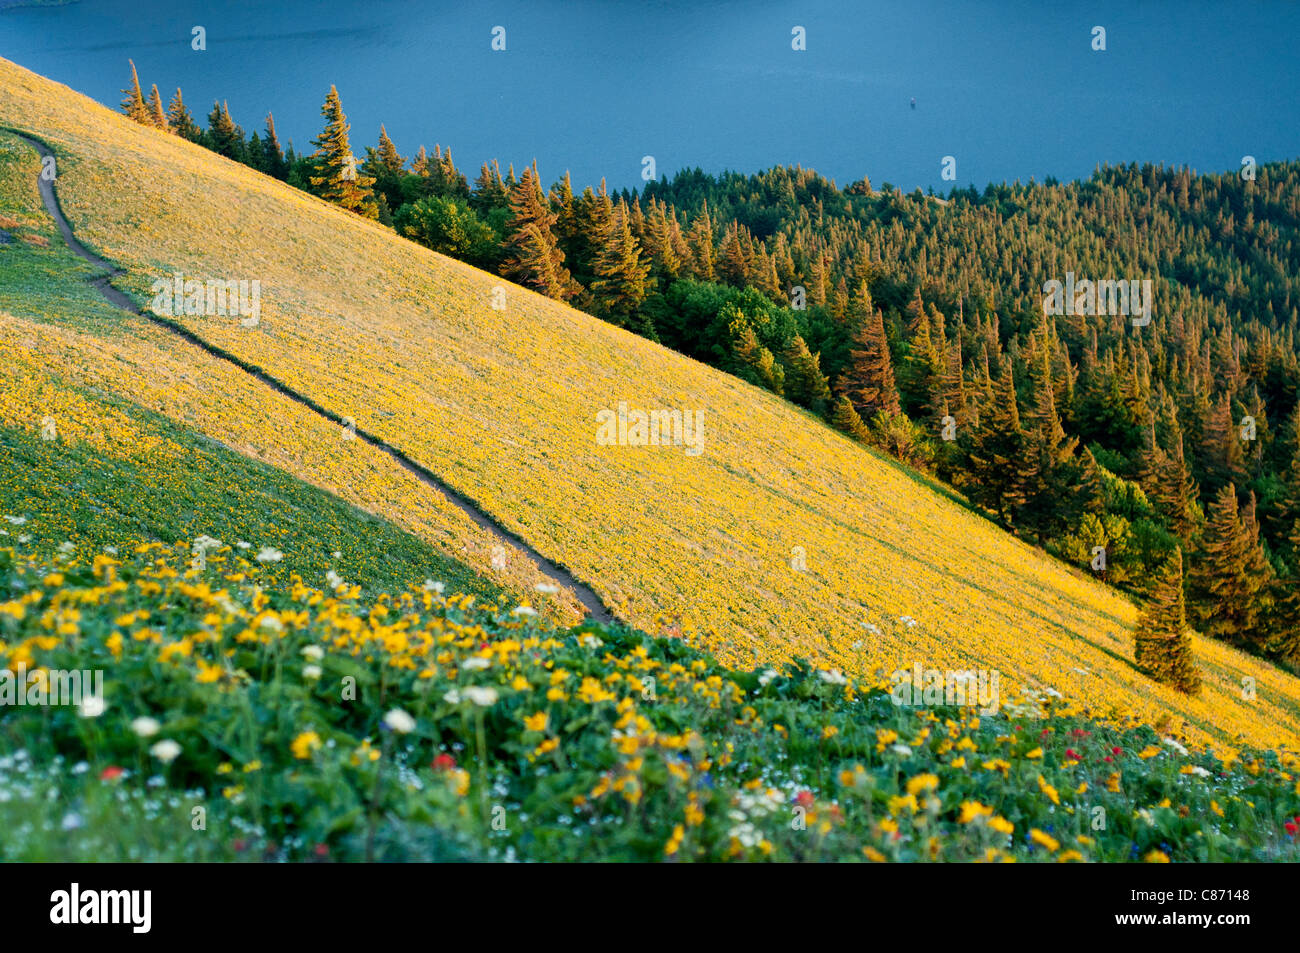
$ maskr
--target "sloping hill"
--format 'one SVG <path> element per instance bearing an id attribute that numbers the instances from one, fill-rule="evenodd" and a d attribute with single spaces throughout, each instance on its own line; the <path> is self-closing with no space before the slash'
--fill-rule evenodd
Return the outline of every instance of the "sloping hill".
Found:
<path id="1" fill-rule="evenodd" d="M 1207 686 L 1201 698 L 1187 699 L 1152 684 L 1131 667 L 1132 604 L 1009 537 L 894 464 L 878 458 L 771 395 L 578 312 L 400 239 L 394 234 L 166 134 L 145 129 L 56 84 L 0 60 L 0 123 L 46 141 L 59 155 L 59 197 L 80 241 L 126 271 L 114 284 L 147 305 L 154 281 L 179 273 L 186 278 L 261 281 L 261 320 L 248 328 L 235 317 L 180 316 L 182 326 L 400 450 L 594 589 L 619 616 L 654 633 L 679 624 L 727 661 L 745 665 L 801 654 L 855 672 L 902 667 L 997 669 L 1006 685 L 1049 688 L 1082 699 L 1095 713 L 1186 723 L 1188 735 L 1280 745 L 1300 738 L 1300 682 L 1266 665 L 1203 639 L 1196 646 Z M 84 271 L 51 264 L 51 280 L 68 291 L 5 305 L 0 335 L 36 337 L 32 350 L 76 379 L 122 393 L 148 393 L 147 404 L 204 432 L 231 425 L 241 436 L 223 441 L 242 450 L 268 432 L 266 400 L 276 404 L 274 462 L 296 472 L 326 466 L 362 507 L 402 515 L 377 482 L 401 479 L 359 441 L 333 442 L 328 465 L 319 460 L 318 429 L 334 426 L 140 319 L 113 317 L 85 303 Z M 624 402 L 630 410 L 698 411 L 703 422 L 703 449 L 598 444 L 597 415 Z M 415 532 L 470 537 L 452 516 Z M 505 310 L 492 308 L 495 288 L 505 289 Z M 1244 677 L 1255 679 L 1256 698 L 1243 697 Z M 807 569 L 790 566 L 800 550 Z"/>

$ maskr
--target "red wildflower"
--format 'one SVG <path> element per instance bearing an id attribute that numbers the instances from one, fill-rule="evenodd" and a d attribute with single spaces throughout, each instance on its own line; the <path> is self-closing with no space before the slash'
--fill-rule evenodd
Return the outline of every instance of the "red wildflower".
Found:
<path id="1" fill-rule="evenodd" d="M 122 776 L 125 772 L 123 768 L 111 765 L 101 771 L 100 778 L 101 781 L 110 781 L 115 780 Z"/>
<path id="2" fill-rule="evenodd" d="M 815 800 L 814 796 L 810 790 L 803 790 L 798 793 L 796 797 L 796 802 L 800 805 L 806 808 L 811 806 Z"/>
<path id="3" fill-rule="evenodd" d="M 446 753 L 441 753 L 432 762 L 432 769 L 440 771 L 445 770 L 449 770 L 455 767 L 456 763 L 454 758 Z"/>

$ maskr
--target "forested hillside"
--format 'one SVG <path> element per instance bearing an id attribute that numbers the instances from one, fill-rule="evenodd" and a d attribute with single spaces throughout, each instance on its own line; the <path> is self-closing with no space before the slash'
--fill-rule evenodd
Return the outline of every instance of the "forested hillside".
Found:
<path id="1" fill-rule="evenodd" d="M 404 158 L 384 129 L 359 166 L 352 155 L 347 120 L 333 88 L 321 110 L 327 125 L 308 156 L 281 149 L 272 118 L 247 141 L 225 103 L 214 105 L 205 130 L 195 125 L 179 89 L 166 110 L 155 86 L 146 101 L 134 72 L 123 109 L 143 124 L 161 127 L 385 224 L 433 249 L 502 275 L 781 394 L 854 436 L 954 485 L 994 520 L 1104 580 L 1143 595 L 1185 554 L 1190 620 L 1212 635 L 1295 666 L 1300 659 L 1300 417 L 1297 407 L 1300 282 L 1300 163 L 1245 164 L 1239 173 L 1202 175 L 1147 165 L 1099 168 L 1087 182 L 956 188 L 945 198 L 872 187 L 866 177 L 842 189 L 808 169 L 778 167 L 755 175 L 681 172 L 636 194 L 574 189 L 567 174 L 545 193 L 537 169 L 484 163 L 472 186 L 441 145 Z M 1150 283 L 1151 314 L 1132 321 L 1105 296 L 1051 307 L 1049 283 L 1077 280 Z"/>

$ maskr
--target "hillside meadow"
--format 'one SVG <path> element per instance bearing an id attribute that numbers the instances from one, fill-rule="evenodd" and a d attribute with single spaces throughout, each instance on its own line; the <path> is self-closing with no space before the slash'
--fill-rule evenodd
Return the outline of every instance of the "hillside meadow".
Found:
<path id="1" fill-rule="evenodd" d="M 154 280 L 169 276 L 261 281 L 261 316 L 251 329 L 232 317 L 178 316 L 186 327 L 404 451 L 595 590 L 623 621 L 653 634 L 682 632 L 728 665 L 750 668 L 804 656 L 820 667 L 864 675 L 904 667 L 997 669 L 1011 695 L 1053 692 L 1079 699 L 1092 715 L 1125 724 L 1130 715 L 1190 740 L 1292 747 L 1300 736 L 1300 680 L 1215 642 L 1195 640 L 1206 689 L 1193 700 L 1148 682 L 1131 665 L 1135 608 L 1129 601 L 1012 538 L 914 474 L 864 449 L 775 397 L 624 331 L 399 238 L 390 232 L 162 132 L 146 129 L 60 86 L 0 59 L 0 124 L 43 139 L 59 154 L 59 198 L 81 241 L 127 271 L 115 284 L 148 305 Z M 31 219 L 50 247 L 24 243 L 24 273 L 55 292 L 33 309 L 28 293 L 9 296 L 0 313 L 0 341 L 65 377 L 130 399 L 377 512 L 481 569 L 487 562 L 470 524 L 396 467 L 338 440 L 338 428 L 141 320 L 110 312 L 93 294 L 35 204 L 35 154 L 2 136 L 30 189 L 5 187 L 6 214 Z M 596 441 L 597 415 L 622 403 L 640 410 L 698 411 L 705 439 L 699 456 L 677 447 L 601 446 Z M 39 429 L 42 412 L 35 406 L 15 423 Z M 505 308 L 493 308 L 494 289 L 504 289 Z"/>

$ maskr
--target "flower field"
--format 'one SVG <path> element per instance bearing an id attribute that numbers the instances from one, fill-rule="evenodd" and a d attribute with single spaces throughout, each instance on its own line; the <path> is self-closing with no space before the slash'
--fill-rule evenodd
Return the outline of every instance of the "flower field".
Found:
<path id="1" fill-rule="evenodd" d="M 104 693 L 63 707 L 10 707 L 0 722 L 0 860 L 772 860 L 1033 862 L 1295 860 L 1300 795 L 1294 756 L 1243 749 L 1224 759 L 1146 726 L 1107 727 L 1060 706 L 980 717 L 971 709 L 897 707 L 886 689 L 800 662 L 746 673 L 726 668 L 683 640 L 654 638 L 622 626 L 557 627 L 525 609 L 497 607 L 423 583 L 364 599 L 348 584 L 334 589 L 263 577 L 263 566 L 228 545 L 214 550 L 203 570 L 190 566 L 188 548 L 147 543 L 116 555 L 33 554 L 21 546 L 0 545 L 0 659 L 31 674 L 73 669 L 103 669 Z"/>
<path id="2" fill-rule="evenodd" d="M 387 457 L 359 440 L 345 440 L 340 428 L 150 324 L 111 308 L 84 279 L 93 272 L 63 248 L 32 186 L 39 167 L 32 152 L 0 132 L 1 210 L 13 229 L 45 240 L 49 246 L 15 246 L 0 256 L 0 449 L 12 455 L 0 475 L 0 508 L 45 526 L 50 547 L 68 542 L 92 552 L 125 539 L 191 540 L 202 534 L 221 537 L 223 524 L 297 554 L 293 540 L 316 540 L 314 561 L 295 568 L 319 576 L 327 569 L 350 570 L 328 554 L 346 548 L 349 560 L 381 561 L 402 549 L 420 554 L 398 562 L 400 577 L 461 563 L 447 580 L 473 591 L 484 576 L 493 578 L 492 588 L 530 594 L 543 578 L 529 560 L 511 557 L 502 571 L 491 566 L 493 540 L 444 499 Z M 573 619 L 580 615 L 572 596 L 560 594 L 543 600 L 555 611 Z M 94 481 L 96 499 L 69 490 L 81 480 Z M 376 546 L 375 528 L 390 523 L 388 538 L 400 544 Z M 41 424 L 48 417 L 54 424 L 55 441 L 41 440 Z M 368 566 L 373 578 L 390 578 Z"/>
<path id="3" fill-rule="evenodd" d="M 145 305 L 154 279 L 174 273 L 261 281 L 261 319 L 255 328 L 218 317 L 178 317 L 190 329 L 401 449 L 596 590 L 625 623 L 655 635 L 679 632 L 716 657 L 750 691 L 744 669 L 779 667 L 795 655 L 870 683 L 893 668 L 993 669 L 1026 700 L 1054 694 L 1088 705 L 1089 731 L 1172 732 L 1187 743 L 1213 743 L 1224 758 L 1247 746 L 1293 749 L 1300 738 L 1300 681 L 1216 642 L 1195 640 L 1206 690 L 1194 699 L 1151 684 L 1131 666 L 1134 607 L 1124 598 L 1018 542 L 905 469 L 872 454 L 773 396 L 571 309 L 402 240 L 385 230 L 174 138 L 142 127 L 0 59 L 0 124 L 40 136 L 60 154 L 59 198 L 83 242 L 128 271 L 117 284 Z M 407 531 L 480 573 L 492 575 L 489 550 L 475 526 L 390 461 L 236 370 L 98 302 L 36 205 L 34 155 L 0 133 L 6 172 L 17 169 L 30 187 L 4 186 L 0 211 L 47 240 L 13 248 L 16 279 L 0 288 L 0 342 L 6 367 L 0 420 L 37 438 L 45 406 L 98 388 L 317 486 Z M 598 446 L 596 414 L 620 404 L 700 412 L 704 451 L 696 457 L 674 447 Z M 131 428 L 67 406 L 67 439 L 90 451 L 105 431 Z M 532 592 L 537 577 L 512 563 L 504 584 L 520 599 Z M 152 460 L 147 441 L 121 437 L 113 445 Z M 1178 812 L 1172 787 L 1169 808 L 1138 798 L 1123 808 Z M 953 789 L 984 805 L 997 792 L 978 787 Z M 889 797 L 906 797 L 902 768 L 896 768 Z M 1043 774 L 1063 802 L 1067 785 L 1056 774 Z M 695 832 L 687 824 L 677 849 L 689 854 Z M 923 727 L 903 722 L 895 730 L 907 742 Z M 497 286 L 506 288 L 506 310 L 490 306 Z M 1019 752 L 1001 755 L 1023 781 Z M 996 813 L 1027 835 L 1005 803 Z M 806 569 L 791 568 L 796 546 L 806 555 Z M 839 797 L 830 780 L 814 796 Z M 862 834 L 861 846 L 889 847 Z M 774 752 L 749 748 L 767 764 Z M 752 794 L 754 813 L 770 802 Z"/>

